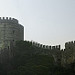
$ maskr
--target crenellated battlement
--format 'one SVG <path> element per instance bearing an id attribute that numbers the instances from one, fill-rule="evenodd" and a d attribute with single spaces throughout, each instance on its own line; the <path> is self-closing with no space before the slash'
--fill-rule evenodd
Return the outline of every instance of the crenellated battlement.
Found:
<path id="1" fill-rule="evenodd" d="M 60 50 L 60 45 L 52 46 L 45 45 L 32 41 L 31 40 L 32 44 L 33 45 L 40 48 L 52 50 Z"/>
<path id="2" fill-rule="evenodd" d="M 0 23 L 18 23 L 18 20 L 14 18 L 8 17 L 0 17 Z"/>
<path id="3" fill-rule="evenodd" d="M 73 44 L 75 42 L 71 41 L 69 42 L 64 43 L 66 44 L 70 45 L 68 44 Z"/>
<path id="4" fill-rule="evenodd" d="M 57 50 L 55 49 L 60 50 L 60 45 L 55 45 L 57 46 L 52 46 L 51 49 L 53 50 Z"/>
<path id="5" fill-rule="evenodd" d="M 65 48 L 69 48 L 70 47 L 75 46 L 75 41 L 69 41 L 71 42 L 66 42 L 65 44 Z"/>

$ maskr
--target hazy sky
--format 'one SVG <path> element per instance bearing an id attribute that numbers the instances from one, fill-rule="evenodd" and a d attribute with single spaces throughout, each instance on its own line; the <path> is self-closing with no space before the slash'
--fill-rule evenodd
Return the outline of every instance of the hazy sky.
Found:
<path id="1" fill-rule="evenodd" d="M 3 16 L 6 17 L 8 16 L 9 17 L 15 18 L 19 20 L 19 23 L 23 25 L 25 29 L 24 36 L 25 34 L 25 40 L 33 40 L 40 43 L 44 44 L 53 45 L 61 44 L 62 46 L 62 48 L 65 42 L 75 40 L 75 0 L 0 0 L 0 16 L 3 17 Z"/>

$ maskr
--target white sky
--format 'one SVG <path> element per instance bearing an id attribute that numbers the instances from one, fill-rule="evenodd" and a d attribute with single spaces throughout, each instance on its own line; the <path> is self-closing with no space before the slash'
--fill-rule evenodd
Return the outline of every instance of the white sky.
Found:
<path id="1" fill-rule="evenodd" d="M 65 42 L 75 40 L 75 0 L 0 0 L 0 16 L 3 17 L 10 17 L 18 19 L 20 24 L 22 24 L 25 28 L 25 33 L 24 31 L 25 38 L 24 36 L 25 40 L 33 40 L 40 43 L 44 44 L 53 45 L 61 44 L 63 49 L 63 47 L 65 43 Z"/>

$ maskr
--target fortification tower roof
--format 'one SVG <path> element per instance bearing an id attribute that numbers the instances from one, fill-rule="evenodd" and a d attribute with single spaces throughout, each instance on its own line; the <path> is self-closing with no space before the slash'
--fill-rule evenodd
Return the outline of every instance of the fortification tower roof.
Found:
<path id="1" fill-rule="evenodd" d="M 0 17 L 0 23 L 18 23 L 18 20 L 14 18 L 8 17 Z"/>

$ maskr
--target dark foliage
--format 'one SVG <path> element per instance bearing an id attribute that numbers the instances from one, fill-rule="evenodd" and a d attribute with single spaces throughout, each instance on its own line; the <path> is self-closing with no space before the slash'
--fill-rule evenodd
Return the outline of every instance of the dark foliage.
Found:
<path id="1" fill-rule="evenodd" d="M 16 42 L 16 44 L 13 50 L 13 55 L 14 55 L 12 59 L 7 63 L 9 64 L 5 64 L 10 68 L 6 70 L 7 67 L 5 68 L 4 64 L 0 64 L 0 75 L 75 75 L 75 63 L 73 63 L 67 66 L 67 68 L 65 67 L 66 68 L 62 67 L 59 63 L 59 65 L 55 65 L 54 60 L 52 56 L 53 55 L 47 55 L 36 53 L 34 53 L 38 50 L 39 51 L 43 49 L 32 45 L 32 42 L 26 41 L 18 41 L 20 42 Z M 11 67 L 8 66 L 10 63 Z"/>

